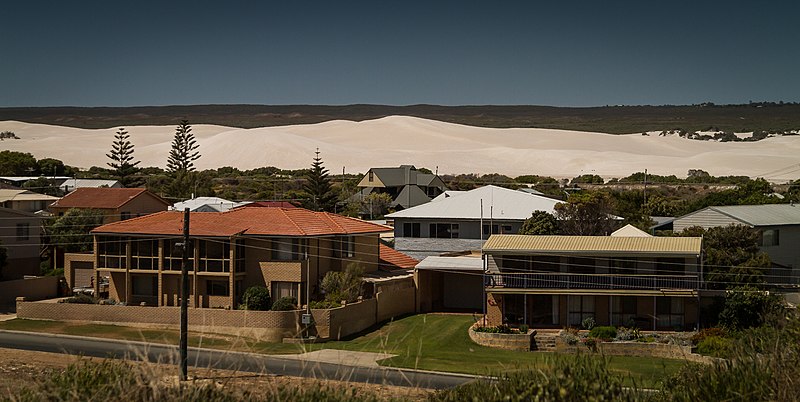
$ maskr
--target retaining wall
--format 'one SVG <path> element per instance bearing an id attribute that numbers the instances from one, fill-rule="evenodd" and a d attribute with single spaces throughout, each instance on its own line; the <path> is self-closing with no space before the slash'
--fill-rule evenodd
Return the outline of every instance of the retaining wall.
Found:
<path id="1" fill-rule="evenodd" d="M 659 343 L 629 342 L 598 342 L 596 352 L 606 355 L 621 356 L 637 356 L 652 357 L 687 360 L 700 363 L 709 363 L 715 360 L 714 358 L 693 353 L 691 346 L 685 346 Z M 575 345 L 568 345 L 562 339 L 557 339 L 555 352 L 572 353 L 584 353 L 590 350 L 586 346 L 580 343 Z"/>
<path id="2" fill-rule="evenodd" d="M 483 346 L 511 350 L 530 351 L 531 349 L 532 339 L 536 331 L 529 329 L 526 334 L 507 334 L 493 333 L 477 332 L 473 329 L 478 325 L 476 324 L 469 328 L 469 335 L 473 342 Z"/>

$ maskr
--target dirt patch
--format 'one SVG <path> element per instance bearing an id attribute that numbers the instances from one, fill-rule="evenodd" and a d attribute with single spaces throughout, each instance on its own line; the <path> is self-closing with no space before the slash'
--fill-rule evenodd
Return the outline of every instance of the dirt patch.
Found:
<path id="1" fill-rule="evenodd" d="M 222 387 L 231 387 L 235 389 L 263 393 L 280 386 L 295 387 L 307 387 L 311 385 L 321 385 L 326 386 L 373 393 L 386 400 L 395 398 L 414 401 L 425 400 L 431 391 L 426 389 L 348 382 L 344 382 L 238 372 L 212 369 L 190 369 L 190 377 L 200 381 L 211 381 Z M 15 395 L 23 388 L 35 385 L 37 381 L 49 372 L 60 370 L 83 359 L 102 360 L 54 353 L 38 352 L 0 348 L 0 395 Z M 162 373 L 166 381 L 176 375 L 177 367 L 144 363 L 134 363 L 151 366 L 154 372 Z"/>

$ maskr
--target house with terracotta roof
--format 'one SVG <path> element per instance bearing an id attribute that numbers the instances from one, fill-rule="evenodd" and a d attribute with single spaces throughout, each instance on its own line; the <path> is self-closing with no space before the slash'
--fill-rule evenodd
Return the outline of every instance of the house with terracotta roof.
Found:
<path id="1" fill-rule="evenodd" d="M 79 188 L 51 204 L 47 209 L 55 215 L 60 216 L 72 208 L 83 209 L 91 209 L 100 210 L 105 214 L 104 224 L 167 210 L 171 204 L 154 194 L 143 188 L 102 188 Z"/>
<path id="2" fill-rule="evenodd" d="M 301 305 L 307 303 L 307 293 L 314 299 L 322 299 L 319 283 L 327 272 L 344 270 L 349 264 L 360 264 L 368 274 L 379 270 L 380 247 L 379 233 L 391 231 L 389 227 L 329 213 L 311 211 L 300 208 L 238 208 L 223 212 L 190 212 L 190 305 L 195 307 L 236 308 L 244 291 L 251 286 L 264 286 L 270 289 L 273 300 L 283 297 L 295 297 Z M 145 304 L 156 306 L 178 306 L 182 250 L 176 245 L 182 242 L 183 211 L 166 211 L 103 225 L 93 230 L 95 245 L 94 250 L 95 284 L 108 277 L 110 298 L 129 304 Z"/>

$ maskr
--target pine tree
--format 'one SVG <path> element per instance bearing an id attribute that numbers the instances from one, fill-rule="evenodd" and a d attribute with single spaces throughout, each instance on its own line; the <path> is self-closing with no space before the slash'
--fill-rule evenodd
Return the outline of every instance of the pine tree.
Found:
<path id="1" fill-rule="evenodd" d="M 184 173 L 194 171 L 193 161 L 197 160 L 200 156 L 198 149 L 199 145 L 191 132 L 191 127 L 188 123 L 188 120 L 182 120 L 180 124 L 177 126 L 167 164 L 167 171 L 174 173 Z"/>
<path id="2" fill-rule="evenodd" d="M 133 156 L 134 150 L 134 146 L 129 140 L 129 133 L 123 128 L 119 128 L 115 135 L 115 139 L 112 144 L 112 148 L 107 157 L 112 160 L 107 165 L 115 170 L 115 174 L 119 177 L 121 182 L 126 183 L 128 177 L 137 173 L 139 169 L 136 166 L 141 162 L 134 160 Z"/>
<path id="3" fill-rule="evenodd" d="M 306 207 L 316 211 L 325 211 L 332 212 L 335 208 L 337 196 L 332 190 L 331 181 L 328 174 L 328 170 L 324 168 L 318 147 L 315 153 L 314 161 L 306 177 L 306 182 L 304 186 L 304 190 L 308 196 Z"/>

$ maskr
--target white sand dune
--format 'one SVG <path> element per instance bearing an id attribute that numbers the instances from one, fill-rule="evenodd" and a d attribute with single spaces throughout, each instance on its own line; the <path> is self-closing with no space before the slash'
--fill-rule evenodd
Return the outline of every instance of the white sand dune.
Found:
<path id="1" fill-rule="evenodd" d="M 291 169 L 308 167 L 318 146 L 325 164 L 331 171 L 364 172 L 371 167 L 412 164 L 433 169 L 438 166 L 440 173 L 500 173 L 508 175 L 537 174 L 558 177 L 572 177 L 582 174 L 598 174 L 605 177 L 621 177 L 645 169 L 654 174 L 685 176 L 689 169 L 703 169 L 714 175 L 736 175 L 759 176 L 770 173 L 766 178 L 778 182 L 800 177 L 800 165 L 797 156 L 800 152 L 800 136 L 775 137 L 752 143 L 725 143 L 684 139 L 677 136 L 643 136 L 639 134 L 621 135 L 561 130 L 520 128 L 502 129 L 474 127 L 404 116 L 393 116 L 364 122 L 332 121 L 317 124 L 246 129 L 209 125 L 192 126 L 203 156 L 195 163 L 199 169 L 233 166 L 242 169 L 270 166 Z M 38 158 L 53 157 L 78 167 L 105 166 L 116 128 L 95 130 L 7 121 L 1 121 L 0 131 L 13 131 L 22 139 L 0 141 L 0 149 L 29 152 Z M 165 166 L 175 126 L 126 126 L 135 147 L 135 156 L 145 166 Z"/>

